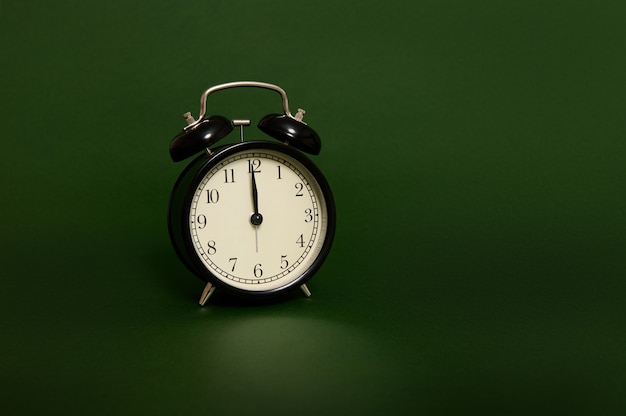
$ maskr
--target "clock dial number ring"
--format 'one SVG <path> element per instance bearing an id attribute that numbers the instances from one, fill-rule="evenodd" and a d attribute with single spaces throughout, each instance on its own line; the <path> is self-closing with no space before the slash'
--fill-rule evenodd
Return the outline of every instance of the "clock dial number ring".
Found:
<path id="1" fill-rule="evenodd" d="M 200 260 L 213 276 L 230 286 L 249 291 L 267 291 L 279 289 L 300 278 L 310 267 L 317 257 L 324 243 L 327 225 L 327 212 L 323 194 L 313 174 L 300 162 L 288 155 L 270 149 L 239 151 L 227 157 L 209 170 L 197 187 L 190 208 L 189 224 L 193 247 Z"/>

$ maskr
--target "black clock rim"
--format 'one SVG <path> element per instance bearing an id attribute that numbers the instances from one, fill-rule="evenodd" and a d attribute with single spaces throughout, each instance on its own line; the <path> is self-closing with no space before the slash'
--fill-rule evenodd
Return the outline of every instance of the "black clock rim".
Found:
<path id="1" fill-rule="evenodd" d="M 168 228 L 171 241 L 179 258 L 188 269 L 203 281 L 208 282 L 223 290 L 239 297 L 265 299 L 285 295 L 293 289 L 301 286 L 310 280 L 321 267 L 328 255 L 334 240 L 336 225 L 336 208 L 333 195 L 329 184 L 321 170 L 304 154 L 288 145 L 266 141 L 248 141 L 226 145 L 214 150 L 212 155 L 201 155 L 189 164 L 179 177 L 171 194 L 168 211 Z M 317 257 L 308 269 L 292 282 L 278 288 L 262 291 L 251 291 L 234 287 L 221 280 L 205 267 L 195 250 L 187 222 L 192 200 L 197 187 L 206 174 L 216 165 L 233 154 L 243 151 L 257 150 L 271 150 L 283 153 L 293 158 L 302 164 L 312 175 L 318 183 L 324 197 L 326 205 L 328 220 L 323 244 Z"/>

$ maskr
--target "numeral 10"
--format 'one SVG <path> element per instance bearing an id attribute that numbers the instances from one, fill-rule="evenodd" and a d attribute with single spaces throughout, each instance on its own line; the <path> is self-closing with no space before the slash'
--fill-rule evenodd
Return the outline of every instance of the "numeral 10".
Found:
<path id="1" fill-rule="evenodd" d="M 208 189 L 206 190 L 207 196 L 207 203 L 212 204 L 216 204 L 219 200 L 219 191 L 216 189 Z"/>

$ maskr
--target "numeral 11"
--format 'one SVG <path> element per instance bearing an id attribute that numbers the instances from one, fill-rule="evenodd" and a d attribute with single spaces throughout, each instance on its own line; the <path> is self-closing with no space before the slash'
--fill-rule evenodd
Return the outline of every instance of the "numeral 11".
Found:
<path id="1" fill-rule="evenodd" d="M 234 177 L 234 169 L 224 169 L 225 181 L 224 183 L 233 183 L 235 182 Z"/>

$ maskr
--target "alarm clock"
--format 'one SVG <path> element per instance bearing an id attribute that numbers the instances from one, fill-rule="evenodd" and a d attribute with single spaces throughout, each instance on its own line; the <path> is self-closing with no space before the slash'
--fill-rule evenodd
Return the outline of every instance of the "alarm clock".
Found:
<path id="1" fill-rule="evenodd" d="M 170 197 L 168 213 L 169 235 L 176 254 L 187 269 L 206 283 L 199 302 L 203 306 L 216 289 L 247 298 L 275 298 L 299 287 L 306 296 L 312 296 L 306 283 L 323 264 L 332 246 L 336 224 L 336 209 L 331 189 L 324 175 L 305 153 L 315 155 L 320 154 L 321 142 L 317 133 L 303 121 L 304 110 L 299 109 L 295 116 L 290 113 L 287 94 L 279 86 L 263 82 L 244 81 L 215 85 L 202 93 L 199 116 L 196 120 L 189 112 L 184 114 L 187 124 L 171 142 L 169 150 L 174 163 L 195 156 L 176 181 Z M 206 117 L 207 97 L 220 90 L 249 87 L 270 90 L 280 94 L 283 112 L 267 115 L 258 122 L 258 129 L 273 140 L 244 140 L 244 128 L 251 124 L 250 120 L 232 119 L 217 115 Z M 237 127 L 240 133 L 238 140 L 225 144 L 217 144 Z"/>

